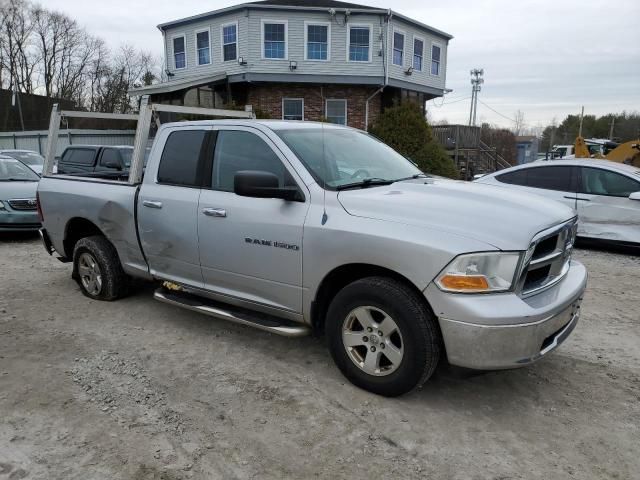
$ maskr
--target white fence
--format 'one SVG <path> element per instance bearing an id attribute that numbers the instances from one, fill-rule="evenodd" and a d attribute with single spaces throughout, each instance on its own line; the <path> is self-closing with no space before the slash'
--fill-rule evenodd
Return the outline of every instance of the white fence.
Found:
<path id="1" fill-rule="evenodd" d="M 68 129 L 59 131 L 56 152 L 55 156 L 59 156 L 67 146 L 80 144 L 85 145 L 133 145 L 136 131 L 134 130 L 90 130 Z M 20 149 L 36 151 L 44 155 L 46 147 L 48 133 L 47 129 L 42 131 L 10 132 L 0 132 L 0 150 L 5 149 Z"/>

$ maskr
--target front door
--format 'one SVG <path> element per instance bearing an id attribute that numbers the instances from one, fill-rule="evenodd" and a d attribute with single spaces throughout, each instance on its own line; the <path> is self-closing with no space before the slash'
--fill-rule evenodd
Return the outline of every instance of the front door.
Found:
<path id="1" fill-rule="evenodd" d="M 205 288 L 229 297 L 299 314 L 302 310 L 302 245 L 303 227 L 309 204 L 308 194 L 305 201 L 288 201 L 280 199 L 243 197 L 233 193 L 234 177 L 236 172 L 244 170 L 259 170 L 277 174 L 282 186 L 303 185 L 282 154 L 263 133 L 250 127 L 221 127 L 217 130 L 213 160 L 210 189 L 202 189 L 198 211 L 198 225 L 200 260 Z"/>
<path id="2" fill-rule="evenodd" d="M 164 140 L 164 145 L 156 178 L 146 177 L 140 191 L 138 202 L 138 216 L 140 240 L 152 274 L 157 277 L 192 286 L 202 287 L 203 283 L 199 260 L 198 241 L 198 206 L 202 181 L 202 160 L 206 146 L 205 139 L 210 128 L 191 129 L 178 127 L 164 133 L 165 138 L 158 138 L 159 146 Z"/>
<path id="3" fill-rule="evenodd" d="M 626 242 L 640 243 L 640 201 L 628 198 L 631 193 L 640 192 L 640 182 L 628 176 L 609 170 L 593 167 L 580 167 L 580 177 L 577 201 L 577 207 L 579 219 L 578 230 L 578 236 Z"/>

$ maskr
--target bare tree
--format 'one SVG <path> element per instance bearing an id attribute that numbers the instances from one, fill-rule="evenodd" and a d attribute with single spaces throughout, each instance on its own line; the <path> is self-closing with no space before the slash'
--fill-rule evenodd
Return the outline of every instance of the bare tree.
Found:
<path id="1" fill-rule="evenodd" d="M 33 78 L 33 73 L 36 61 L 30 50 L 32 27 L 29 14 L 28 5 L 24 0 L 4 0 L 0 5 L 0 69 L 2 73 L 0 86 L 28 93 L 32 93 L 34 89 Z"/>
<path id="2" fill-rule="evenodd" d="M 136 85 L 150 85 L 156 78 L 156 62 L 149 53 L 140 51 L 129 45 L 122 46 L 112 55 L 103 40 L 90 35 L 74 19 L 63 13 L 49 10 L 26 0 L 0 0 L 0 88 L 16 89 L 30 93 L 43 93 L 47 96 L 73 100 L 77 106 L 103 111 L 120 112 L 130 112 L 135 106 L 127 92 Z"/>
<path id="3" fill-rule="evenodd" d="M 525 114 L 521 110 L 517 110 L 515 114 L 515 118 L 514 127 L 513 133 L 517 136 L 521 135 L 523 131 L 525 124 Z"/>

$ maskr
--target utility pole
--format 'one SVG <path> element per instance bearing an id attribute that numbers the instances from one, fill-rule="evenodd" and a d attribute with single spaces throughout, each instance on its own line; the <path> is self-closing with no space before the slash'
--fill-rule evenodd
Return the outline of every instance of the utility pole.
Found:
<path id="1" fill-rule="evenodd" d="M 484 72 L 483 69 L 479 69 L 475 68 L 470 71 L 471 77 L 472 90 L 471 107 L 469 121 L 469 126 L 476 126 L 477 103 L 478 99 L 478 94 L 481 90 L 481 86 L 484 82 L 483 76 Z"/>
<path id="2" fill-rule="evenodd" d="M 615 116 L 612 116 L 611 121 L 609 135 L 609 140 L 613 140 L 614 129 L 615 121 Z"/>

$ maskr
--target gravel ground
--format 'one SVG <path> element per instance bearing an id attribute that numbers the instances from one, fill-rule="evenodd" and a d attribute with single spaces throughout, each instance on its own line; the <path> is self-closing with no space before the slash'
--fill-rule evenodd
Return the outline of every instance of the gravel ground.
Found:
<path id="1" fill-rule="evenodd" d="M 640 475 L 640 300 L 638 296 L 640 256 L 579 249 L 575 254 L 589 269 L 590 281 L 578 327 L 560 350 L 533 366 L 518 370 L 472 374 L 443 366 L 425 388 L 398 399 L 380 398 L 348 384 L 332 364 L 321 338 L 288 339 L 189 312 L 153 301 L 150 288 L 142 288 L 129 298 L 113 303 L 94 302 L 84 297 L 70 277 L 70 267 L 46 255 L 34 237 L 0 238 L 0 479 L 54 479 L 367 478 L 536 479 L 637 479 Z"/>

